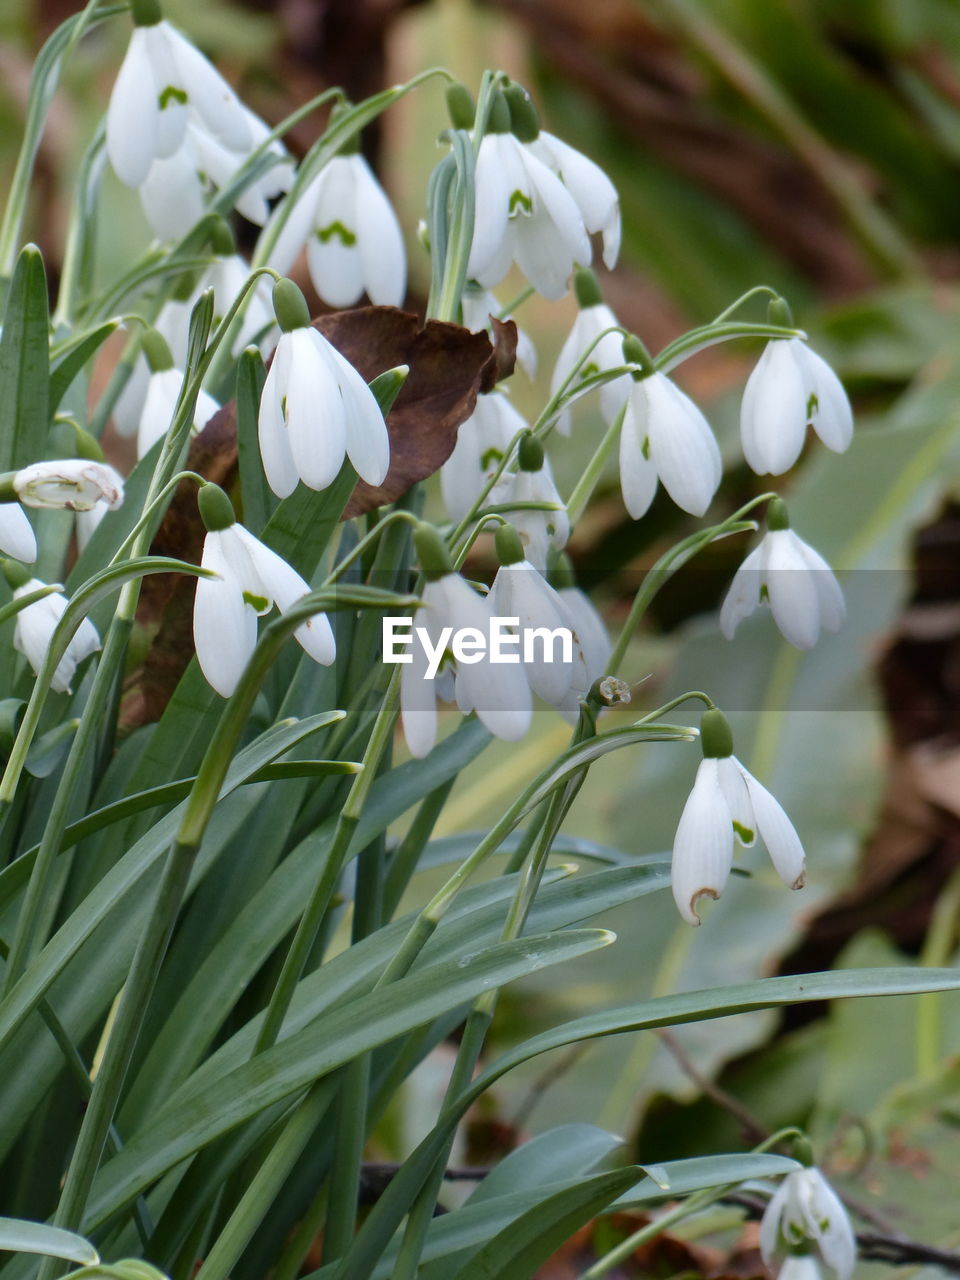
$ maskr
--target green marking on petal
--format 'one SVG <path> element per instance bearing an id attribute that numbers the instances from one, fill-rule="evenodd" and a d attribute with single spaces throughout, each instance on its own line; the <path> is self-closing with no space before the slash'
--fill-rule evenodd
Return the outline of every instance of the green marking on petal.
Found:
<path id="1" fill-rule="evenodd" d="M 769 591 L 766 583 L 761 583 L 759 594 L 759 600 L 761 604 L 765 603 L 769 603 Z"/>
<path id="2" fill-rule="evenodd" d="M 287 396 L 283 395 L 281 398 L 281 413 L 284 420 L 286 420 L 287 416 Z"/>
<path id="3" fill-rule="evenodd" d="M 513 217 L 521 210 L 526 214 L 532 214 L 533 210 L 533 203 L 531 198 L 519 189 L 515 189 L 510 198 L 508 216 Z"/>
<path id="4" fill-rule="evenodd" d="M 158 99 L 160 110 L 165 110 L 173 101 L 185 106 L 188 102 L 188 94 L 182 89 L 172 85 L 167 85 L 160 94 Z"/>
<path id="5" fill-rule="evenodd" d="M 322 244 L 326 244 L 337 237 L 345 247 L 353 247 L 358 241 L 355 233 L 351 231 L 338 219 L 325 228 L 317 228 L 315 234 Z"/>
<path id="6" fill-rule="evenodd" d="M 813 392 L 808 396 L 806 414 L 809 423 L 811 423 L 819 408 L 819 402 L 816 393 Z"/>
<path id="7" fill-rule="evenodd" d="M 755 836 L 754 831 L 733 819 L 732 824 L 735 833 L 743 846 L 750 845 L 754 842 Z"/>
<path id="8" fill-rule="evenodd" d="M 271 602 L 268 598 L 256 595 L 251 592 L 244 590 L 242 594 L 244 603 L 250 606 L 259 614 L 266 613 L 270 607 Z"/>
<path id="9" fill-rule="evenodd" d="M 641 448 L 642 454 L 645 460 L 650 460 L 650 445 L 649 438 L 645 436 Z"/>
<path id="10" fill-rule="evenodd" d="M 499 463 L 503 457 L 502 451 L 492 446 L 481 455 L 481 468 L 485 471 Z"/>

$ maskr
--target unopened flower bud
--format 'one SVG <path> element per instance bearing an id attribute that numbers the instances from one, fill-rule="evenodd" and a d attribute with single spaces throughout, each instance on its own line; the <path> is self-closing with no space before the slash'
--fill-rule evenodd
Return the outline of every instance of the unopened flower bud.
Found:
<path id="1" fill-rule="evenodd" d="M 217 484 L 207 483 L 200 488 L 197 499 L 201 518 L 208 532 L 218 532 L 228 528 L 237 522 L 232 504 L 226 493 Z"/>
<path id="2" fill-rule="evenodd" d="M 37 508 L 50 508 L 89 511 L 102 501 L 109 509 L 117 509 L 123 503 L 123 479 L 115 469 L 105 464 L 85 459 L 66 459 L 32 464 L 14 474 L 13 486 L 22 505 Z"/>

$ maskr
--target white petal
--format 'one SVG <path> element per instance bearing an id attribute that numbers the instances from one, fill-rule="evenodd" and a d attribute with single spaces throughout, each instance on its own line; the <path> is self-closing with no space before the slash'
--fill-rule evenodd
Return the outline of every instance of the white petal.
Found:
<path id="1" fill-rule="evenodd" d="M 168 43 L 180 77 L 180 82 L 188 94 L 189 106 L 202 120 L 207 129 L 225 146 L 236 151 L 248 150 L 253 142 L 245 110 L 231 88 L 204 56 L 195 48 L 193 44 L 167 23 L 163 22 Z"/>
<path id="2" fill-rule="evenodd" d="M 280 556 L 261 542 L 241 525 L 234 525 L 237 535 L 243 542 L 260 578 L 281 613 L 286 613 L 291 606 L 310 591 L 309 584 Z M 332 664 L 336 656 L 335 638 L 329 621 L 323 613 L 317 613 L 294 631 L 295 637 L 305 651 L 316 661 L 324 665 Z"/>
<path id="3" fill-rule="evenodd" d="M 406 290 L 406 260 L 402 231 L 389 199 L 362 156 L 356 154 L 353 158 L 356 172 L 355 209 L 358 237 L 366 291 L 373 304 L 399 306 L 403 301 Z"/>
<path id="4" fill-rule="evenodd" d="M 656 492 L 658 481 L 657 469 L 651 458 L 644 455 L 644 444 L 647 440 L 646 421 L 646 399 L 638 393 L 638 383 L 627 405 L 620 436 L 619 461 L 621 490 L 625 507 L 632 518 L 639 519 L 647 512 Z"/>
<path id="5" fill-rule="evenodd" d="M 509 267 L 510 257 L 503 262 L 504 245 L 509 241 L 508 228 L 511 194 L 524 180 L 523 169 L 515 150 L 505 139 L 506 135 L 486 134 L 481 142 L 477 159 L 475 177 L 476 204 L 473 239 L 466 274 L 490 287 L 500 282 Z"/>
<path id="6" fill-rule="evenodd" d="M 207 392 L 201 389 L 198 393 L 194 408 L 193 425 L 195 433 L 201 432 L 221 407 L 218 402 Z"/>
<path id="7" fill-rule="evenodd" d="M 651 457 L 664 487 L 678 506 L 696 516 L 703 516 L 719 486 L 722 473 L 722 464 L 718 446 L 708 423 L 693 401 L 663 375 L 655 374 L 641 381 L 639 387 L 647 395 L 648 433 Z"/>
<path id="8" fill-rule="evenodd" d="M 735 574 L 721 607 L 719 617 L 719 624 L 722 633 L 728 640 L 732 640 L 740 622 L 751 615 L 761 603 L 763 556 L 761 548 L 757 546 L 745 559 Z"/>
<path id="9" fill-rule="evenodd" d="M 495 616 L 518 617 L 521 637 L 534 628 L 544 628 L 548 631 L 572 630 L 571 622 L 557 594 L 529 560 L 502 567 L 497 574 L 491 594 L 491 609 Z M 531 661 L 522 660 L 530 690 L 552 705 L 559 705 L 572 687 L 575 662 L 563 663 L 561 645 L 547 645 L 537 640 Z M 525 659 L 524 651 L 521 646 L 520 657 Z M 545 660 L 549 652 L 551 661 Z"/>
<path id="10" fill-rule="evenodd" d="M 827 630 L 833 632 L 839 630 L 846 618 L 846 608 L 842 591 L 827 561 L 808 544 L 796 537 L 797 549 L 813 579 L 817 595 L 821 625 Z"/>
<path id="11" fill-rule="evenodd" d="M 302 327 L 289 333 L 290 359 L 286 387 L 286 416 L 289 444 L 298 473 L 308 487 L 321 490 L 330 485 L 338 474 L 343 462 L 345 446 L 345 413 L 343 399 L 329 363 L 313 341 L 319 334 Z"/>
<path id="12" fill-rule="evenodd" d="M 532 214 L 518 212 L 514 218 L 516 243 L 515 253 L 518 265 L 541 295 L 552 300 L 561 298 L 567 293 L 570 274 L 576 265 L 588 265 L 592 256 L 590 245 L 579 210 L 566 188 L 535 156 L 525 155 L 524 160 L 533 206 Z"/>
<path id="13" fill-rule="evenodd" d="M 186 233 L 203 215 L 206 205 L 206 189 L 197 171 L 196 154 L 192 146 L 186 144 L 168 158 L 155 160 L 140 188 L 141 204 L 152 231 L 161 240 L 177 239 Z"/>
<path id="14" fill-rule="evenodd" d="M 827 1223 L 826 1228 L 822 1228 L 819 1239 L 820 1251 L 824 1261 L 835 1273 L 839 1280 L 849 1280 L 856 1262 L 857 1246 L 852 1226 L 846 1209 L 833 1189 L 816 1169 L 810 1169 L 809 1173 L 816 1176 L 813 1203 L 815 1218 L 818 1224 Z"/>
<path id="15" fill-rule="evenodd" d="M 257 623 L 255 611 L 244 602 L 242 585 L 234 578 L 222 550 L 220 534 L 207 533 L 200 565 L 222 575 L 219 579 L 198 578 L 194 607 L 193 630 L 198 662 L 207 681 L 221 696 L 228 697 L 232 694 L 256 645 Z"/>
<path id="16" fill-rule="evenodd" d="M 603 232 L 605 266 L 610 270 L 615 266 L 619 251 L 621 235 L 621 224 L 618 195 L 615 187 L 602 169 L 587 157 L 555 136 L 542 131 L 538 139 L 528 147 L 559 176 L 575 199 L 588 233 Z"/>
<path id="17" fill-rule="evenodd" d="M 308 264 L 312 283 L 323 300 L 333 307 L 348 307 L 357 302 L 364 290 L 363 267 L 359 240 L 355 175 L 351 161 L 354 157 L 338 156 L 329 161 L 319 175 L 313 222 L 307 244 Z"/>
<path id="18" fill-rule="evenodd" d="M 265 475 L 272 491 L 283 499 L 294 491 L 300 479 L 289 443 L 287 428 L 282 406 L 289 369 L 291 353 L 289 335 L 283 335 L 279 342 L 262 391 L 258 420 L 258 438 Z"/>
<path id="19" fill-rule="evenodd" d="M 756 839 L 756 820 L 742 767 L 734 757 L 726 757 L 717 759 L 717 777 L 727 805 L 736 837 L 740 844 L 746 847 L 752 847 Z"/>
<path id="20" fill-rule="evenodd" d="M 124 437 L 129 437 L 137 434 L 151 375 L 145 356 L 139 354 L 136 359 L 125 384 L 113 407 L 112 416 L 114 427 L 118 434 Z"/>
<path id="21" fill-rule="evenodd" d="M 340 352 L 330 344 L 326 344 L 326 358 L 330 361 L 339 385 L 345 411 L 345 442 L 347 454 L 358 475 L 370 485 L 380 485 L 386 477 L 390 462 L 389 438 L 384 417 L 371 390 L 360 374 Z M 320 335 L 316 334 L 317 338 L 324 342 Z"/>
<path id="22" fill-rule="evenodd" d="M 759 1234 L 759 1241 L 762 1259 L 768 1264 L 772 1262 L 780 1246 L 780 1222 L 789 1194 L 788 1180 L 784 1179 L 780 1184 L 766 1206 L 761 1219 Z"/>
<path id="23" fill-rule="evenodd" d="M 110 98 L 106 123 L 106 146 L 111 165 L 122 182 L 131 187 L 138 187 L 145 179 L 156 153 L 159 106 L 148 50 L 148 34 L 146 28 L 136 28 L 133 33 Z"/>
<path id="24" fill-rule="evenodd" d="M 793 826 L 782 807 L 772 794 L 765 788 L 733 757 L 733 761 L 739 768 L 748 791 L 757 828 L 779 876 L 789 888 L 798 889 L 804 884 L 805 860 L 803 847 Z"/>
<path id="25" fill-rule="evenodd" d="M 423 646 L 414 635 L 411 651 L 411 662 L 402 666 L 400 688 L 401 720 L 406 741 L 412 757 L 422 758 L 430 752 L 435 744 L 437 726 L 435 682 L 427 680 L 428 660 Z M 423 625 L 419 617 L 424 611 L 420 609 L 414 617 L 414 622 Z"/>
<path id="26" fill-rule="evenodd" d="M 579 645 L 585 661 L 587 686 L 582 691 L 586 692 L 590 685 L 606 673 L 612 651 L 612 646 L 603 619 L 590 600 L 578 587 L 568 587 L 560 590 L 558 594 L 568 613 L 575 631 L 575 640 Z"/>
<path id="27" fill-rule="evenodd" d="M 743 396 L 740 419 L 742 449 L 748 465 L 758 474 L 782 474 L 792 466 L 802 450 L 806 431 L 808 387 L 802 356 L 798 354 L 799 340 L 774 339 L 769 342 L 749 378 Z"/>
<path id="28" fill-rule="evenodd" d="M 717 899 L 723 891 L 732 865 L 733 831 L 729 813 L 717 775 L 717 760 L 705 759 L 700 764 L 694 785 L 684 807 L 674 841 L 671 879 L 674 898 L 683 919 L 694 925 L 701 924 L 695 905 L 702 895 Z"/>
<path id="29" fill-rule="evenodd" d="M 0 552 L 25 563 L 32 563 L 36 560 L 37 548 L 35 536 L 28 517 L 18 503 L 0 503 Z"/>
<path id="30" fill-rule="evenodd" d="M 805 367 L 808 383 L 816 400 L 810 420 L 815 431 L 823 443 L 834 452 L 844 452 L 851 443 L 854 428 L 852 410 L 845 389 L 834 371 L 823 359 L 808 347 L 802 344 L 797 347 L 802 354 L 802 361 Z"/>
<path id="31" fill-rule="evenodd" d="M 174 410 L 183 380 L 183 374 L 174 368 L 151 374 L 138 430 L 137 445 L 138 459 L 143 457 L 157 441 L 165 435 L 171 426 Z"/>
<path id="32" fill-rule="evenodd" d="M 791 529 L 768 532 L 764 539 L 766 566 L 764 578 L 774 619 L 781 632 L 790 643 L 801 649 L 810 649 L 816 644 L 820 630 L 820 606 L 815 576 L 810 573 L 804 559 L 796 547 L 799 540 Z"/>

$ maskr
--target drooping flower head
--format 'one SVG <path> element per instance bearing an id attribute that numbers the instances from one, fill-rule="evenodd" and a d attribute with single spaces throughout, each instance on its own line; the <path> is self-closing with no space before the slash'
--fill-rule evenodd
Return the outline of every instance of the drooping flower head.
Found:
<path id="1" fill-rule="evenodd" d="M 732 866 L 734 838 L 744 847 L 751 847 L 760 834 L 778 874 L 787 886 L 796 890 L 804 884 L 805 854 L 794 827 L 776 799 L 749 772 L 733 754 L 732 734 L 725 718 L 715 707 L 705 712 L 701 724 L 702 761 L 680 819 L 674 841 L 671 878 L 675 901 L 683 919 L 694 925 L 701 923 L 695 907 L 700 897 L 720 898 Z"/>
<path id="2" fill-rule="evenodd" d="M 511 110 L 501 92 L 495 96 L 490 119 L 478 151 L 475 177 L 476 199 L 474 234 L 466 274 L 488 289 L 498 285 L 515 261 L 537 291 L 549 299 L 560 299 L 567 291 L 570 277 L 576 265 L 590 265 L 592 252 L 583 217 L 572 194 L 556 174 L 511 131 Z"/>
<path id="3" fill-rule="evenodd" d="M 336 309 L 354 305 L 365 292 L 373 304 L 400 306 L 406 291 L 406 258 L 402 230 L 388 198 L 359 149 L 358 139 L 329 161 L 300 194 L 290 210 L 277 210 L 275 217 L 287 218 L 266 263 L 282 275 L 287 275 L 305 244 L 311 281 L 320 297 Z"/>
<path id="4" fill-rule="evenodd" d="M 157 0 L 138 0 L 134 7 L 135 28 L 112 92 L 107 115 L 106 139 L 108 156 L 119 179 L 132 188 L 142 186 L 155 160 L 171 157 L 183 144 L 189 122 L 195 121 L 210 135 L 231 151 L 245 151 L 252 145 L 251 131 L 243 106 L 224 79 L 190 41 L 163 19 Z"/>
<path id="5" fill-rule="evenodd" d="M 321 491 L 334 481 L 347 456 L 361 478 L 371 485 L 381 485 L 389 469 L 389 441 L 385 421 L 370 388 L 354 367 L 311 325 L 303 293 L 289 280 L 280 280 L 274 288 L 274 306 L 282 332 L 264 386 L 259 410 L 258 431 L 262 462 L 270 488 L 281 498 L 291 494 L 300 479 L 310 488 Z"/>
<path id="6" fill-rule="evenodd" d="M 141 459 L 170 428 L 184 383 L 184 373 L 174 366 L 173 357 L 165 341 L 155 329 L 145 336 L 143 347 L 150 373 L 137 428 L 137 457 Z M 194 433 L 198 433 L 221 407 L 210 394 L 201 389 L 198 394 L 194 408 L 192 428 Z"/>
<path id="7" fill-rule="evenodd" d="M 856 1241 L 848 1214 L 839 1198 L 817 1167 L 808 1167 L 788 1173 L 770 1200 L 763 1215 L 760 1228 L 760 1245 L 763 1258 L 768 1264 L 777 1256 L 786 1253 L 787 1257 L 780 1270 L 780 1277 L 788 1276 L 792 1280 L 815 1280 L 816 1263 L 812 1271 L 801 1265 L 810 1262 L 809 1251 L 811 1246 L 838 1280 L 850 1280 L 856 1260 Z"/>
<path id="8" fill-rule="evenodd" d="M 845 391 L 838 377 L 825 361 L 808 347 L 800 336 L 769 341 L 746 384 L 740 414 L 741 443 L 747 464 L 758 474 L 783 474 L 795 463 L 802 450 L 809 424 L 827 447 L 836 452 L 843 452 L 849 447 L 853 432 L 852 410 Z M 771 322 L 792 326 L 789 308 L 778 298 L 770 307 Z"/>
<path id="9" fill-rule="evenodd" d="M 727 639 L 732 639 L 740 623 L 762 605 L 768 605 L 780 631 L 791 644 L 806 651 L 815 645 L 822 629 L 835 632 L 843 625 L 846 613 L 842 591 L 829 565 L 818 553 L 791 530 L 785 505 L 779 498 L 768 505 L 767 518 L 768 529 L 758 545 L 746 558 L 736 573 L 720 610 L 720 627 Z"/>
<path id="10" fill-rule="evenodd" d="M 229 498 L 216 485 L 208 484 L 201 489 L 197 499 L 207 531 L 200 565 L 217 575 L 197 579 L 193 627 L 198 662 L 208 683 L 225 698 L 232 694 L 256 646 L 258 617 L 268 612 L 275 603 L 282 614 L 311 590 L 308 583 L 284 560 L 236 521 Z M 318 664 L 331 665 L 337 654 L 332 629 L 326 616 L 319 612 L 299 626 L 293 634 L 301 646 Z"/>
<path id="11" fill-rule="evenodd" d="M 566 546 L 570 532 L 570 523 L 565 505 L 556 487 L 547 457 L 540 441 L 530 433 L 521 438 L 518 450 L 518 469 L 498 497 L 500 504 L 511 509 L 507 513 L 509 521 L 518 534 L 527 560 L 541 572 L 545 572 L 550 549 L 561 550 Z M 523 504 L 549 504 L 552 509 L 537 509 Z"/>
<path id="12" fill-rule="evenodd" d="M 46 659 L 55 631 L 68 605 L 68 600 L 62 593 L 62 588 L 56 587 L 54 592 L 24 607 L 15 616 L 13 647 L 24 655 L 35 673 L 39 673 Z M 57 692 L 72 693 L 71 686 L 78 664 L 101 647 L 99 635 L 89 618 L 84 617 L 70 639 L 54 671 L 50 687 Z M 49 586 L 43 581 L 30 577 L 26 571 L 6 560 L 3 565 L 4 575 L 13 589 L 13 600 L 19 600 Z"/>
<path id="13" fill-rule="evenodd" d="M 722 464 L 719 449 L 708 423 L 693 401 L 664 374 L 654 370 L 646 354 L 632 338 L 624 343 L 624 356 L 649 365 L 650 371 L 634 380 L 629 392 L 620 439 L 620 479 L 624 503 L 631 517 L 638 519 L 647 512 L 660 482 L 678 507 L 694 515 L 702 517 L 716 492 L 722 475 Z"/>
<path id="14" fill-rule="evenodd" d="M 566 383 L 571 392 L 587 377 L 624 366 L 623 341 L 616 317 L 603 300 L 594 274 L 586 268 L 575 273 L 574 284 L 579 310 L 558 357 L 551 380 L 551 396 L 556 395 Z M 612 424 L 630 396 L 631 380 L 627 374 L 603 384 L 600 388 L 601 411 L 606 423 Z M 557 427 L 564 435 L 570 431 L 571 409 L 565 406 L 557 419 Z"/>

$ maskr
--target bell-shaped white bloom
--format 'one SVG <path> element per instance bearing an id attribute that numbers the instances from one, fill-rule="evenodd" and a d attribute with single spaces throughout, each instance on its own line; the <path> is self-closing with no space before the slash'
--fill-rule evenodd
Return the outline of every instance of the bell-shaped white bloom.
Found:
<path id="1" fill-rule="evenodd" d="M 602 303 L 581 307 L 559 354 L 551 380 L 551 396 L 555 395 L 570 379 L 567 391 L 574 391 L 583 378 L 624 366 L 623 337 L 615 331 L 619 323 L 610 308 Z M 612 423 L 628 399 L 633 382 L 629 375 L 625 374 L 601 386 L 600 391 L 601 412 L 608 425 Z M 557 428 L 564 434 L 570 434 L 571 408 L 564 407 L 557 419 Z"/>
<path id="2" fill-rule="evenodd" d="M 830 366 L 798 337 L 769 341 L 746 384 L 741 407 L 740 424 L 743 453 L 748 465 L 758 474 L 782 474 L 792 466 L 802 451 L 808 424 L 812 427 L 824 444 L 833 451 L 842 452 L 850 445 L 853 432 L 853 418 L 849 400 L 839 379 Z"/>
<path id="3" fill-rule="evenodd" d="M 14 647 L 26 657 L 34 672 L 38 673 L 46 657 L 55 629 L 66 609 L 68 601 L 62 594 L 51 594 L 21 609 L 15 616 Z M 71 693 L 71 685 L 78 664 L 101 647 L 97 630 L 88 618 L 84 618 L 69 642 L 66 649 L 55 670 L 51 683 L 53 691 Z M 43 588 L 46 584 L 36 579 L 31 579 L 13 590 L 13 598 L 19 599 Z"/>
<path id="4" fill-rule="evenodd" d="M 150 449 L 170 428 L 184 378 L 183 372 L 178 369 L 170 368 L 151 373 L 137 431 L 137 459 L 142 458 Z M 199 433 L 220 407 L 219 403 L 201 388 L 196 402 L 192 427 L 194 433 Z"/>
<path id="5" fill-rule="evenodd" d="M 575 587 L 563 587 L 557 592 L 573 628 L 574 643 L 582 654 L 583 662 L 575 668 L 570 690 L 558 708 L 569 722 L 577 723 L 579 701 L 586 696 L 594 682 L 606 674 L 613 649 L 603 619 L 584 592 Z"/>
<path id="6" fill-rule="evenodd" d="M 501 565 L 491 589 L 490 602 L 495 617 L 518 618 L 518 635 L 526 640 L 517 647 L 530 689 L 548 703 L 561 708 L 574 686 L 579 690 L 586 684 L 586 663 L 582 649 L 573 641 L 574 623 L 559 595 L 528 560 Z"/>
<path id="7" fill-rule="evenodd" d="M 424 584 L 421 609 L 416 610 L 410 660 L 401 671 L 401 718 L 408 747 L 415 758 L 425 756 L 435 744 L 437 727 L 436 698 L 450 692 L 441 682 L 442 669 L 430 677 L 431 659 L 419 629 L 425 629 L 432 652 L 444 652 L 455 634 L 469 629 L 486 642 L 490 639 L 492 612 L 489 600 L 477 594 L 458 574 L 450 572 Z M 530 689 L 515 650 L 516 662 L 491 662 L 489 651 L 484 649 L 459 662 L 448 652 L 446 667 L 454 671 L 456 700 L 463 713 L 474 712 L 493 735 L 509 741 L 518 741 L 529 729 L 531 717 Z"/>
<path id="8" fill-rule="evenodd" d="M 700 897 L 720 898 L 732 866 L 735 836 L 742 846 L 751 847 L 759 834 L 782 881 L 793 890 L 804 884 L 805 861 L 803 848 L 795 829 L 779 803 L 729 751 L 729 729 L 718 711 L 709 711 L 704 714 L 702 731 L 704 755 L 680 819 L 674 841 L 671 877 L 674 898 L 683 920 L 697 926 L 700 922 L 695 906 Z M 727 740 L 720 748 L 713 745 L 712 717 L 721 717 Z"/>
<path id="9" fill-rule="evenodd" d="M 473 414 L 460 425 L 454 450 L 441 469 L 441 491 L 445 507 L 451 519 L 456 522 L 463 520 L 474 506 L 481 493 L 499 467 L 516 436 L 528 428 L 528 423 L 512 404 L 504 390 L 478 395 Z M 509 490 L 509 477 L 499 480 L 487 497 L 488 506 L 502 501 Z"/>
<path id="10" fill-rule="evenodd" d="M 693 515 L 703 516 L 720 484 L 722 469 L 720 452 L 708 423 L 693 401 L 662 373 L 656 372 L 631 385 L 624 418 L 620 444 L 620 476 L 624 505 L 634 519 L 644 516 L 652 501 L 659 481 L 677 505 Z"/>
<path id="11" fill-rule="evenodd" d="M 385 420 L 369 387 L 354 367 L 314 328 L 303 326 L 281 334 L 263 390 L 259 413 L 259 441 L 264 470 L 271 489 L 279 497 L 289 496 L 301 479 L 307 487 L 321 491 L 334 481 L 347 456 L 361 478 L 371 485 L 381 485 L 389 468 L 389 440 Z"/>
<path id="12" fill-rule="evenodd" d="M 487 288 L 493 288 L 505 277 L 514 260 L 540 295 L 557 300 L 567 292 L 569 278 L 576 265 L 589 265 L 592 252 L 582 215 L 570 191 L 542 160 L 510 133 L 487 133 L 480 143 L 475 176 L 476 196 L 475 229 L 466 274 Z"/>
<path id="13" fill-rule="evenodd" d="M 602 233 L 604 265 L 610 270 L 616 265 L 621 242 L 621 218 L 618 195 L 615 187 L 602 169 L 586 156 L 553 135 L 541 130 L 535 140 L 527 144 L 528 149 L 560 178 L 574 199 L 588 233 Z"/>
<path id="14" fill-rule="evenodd" d="M 509 484 L 496 499 L 501 505 L 514 508 L 506 513 L 510 522 L 519 534 L 527 560 L 542 572 L 546 571 L 549 549 L 563 550 L 570 536 L 570 523 L 566 507 L 556 487 L 548 459 L 544 458 L 542 467 L 538 470 L 520 469 L 510 477 Z M 525 503 L 553 503 L 554 510 L 523 509 Z"/>
<path id="15" fill-rule="evenodd" d="M 208 683 L 225 698 L 232 694 L 255 648 L 257 637 L 257 617 L 268 612 L 274 603 L 283 614 L 310 590 L 309 584 L 289 564 L 236 522 L 223 529 L 207 532 L 200 566 L 219 575 L 215 578 L 198 578 L 195 599 L 193 629 L 198 662 Z M 318 613 L 295 629 L 294 636 L 311 658 L 325 666 L 334 663 L 336 652 L 331 625 L 324 614 Z"/>
<path id="16" fill-rule="evenodd" d="M 856 1260 L 857 1245 L 848 1214 L 838 1196 L 815 1166 L 788 1173 L 768 1203 L 760 1224 L 760 1249 L 765 1262 L 770 1263 L 778 1253 L 814 1246 L 825 1265 L 833 1271 L 838 1280 L 850 1280 Z M 787 1258 L 780 1272 L 781 1280 L 786 1274 L 790 1280 L 813 1280 L 813 1272 L 802 1271 L 795 1263 L 808 1261 L 804 1258 Z"/>
<path id="17" fill-rule="evenodd" d="M 29 507 L 89 511 L 100 503 L 109 509 L 116 509 L 123 504 L 123 479 L 113 467 L 87 459 L 65 459 L 32 464 L 16 473 L 12 484 L 22 504 Z"/>
<path id="18" fill-rule="evenodd" d="M 201 53 L 165 20 L 152 25 L 135 27 L 112 93 L 107 115 L 107 152 L 117 176 L 130 187 L 142 186 L 155 159 L 169 158 L 181 147 L 191 118 L 201 123 L 206 132 L 232 151 L 248 150 L 252 140 L 245 109 L 227 83 Z"/>
<path id="19" fill-rule="evenodd" d="M 492 331 L 491 318 L 500 316 L 503 309 L 493 292 L 470 285 L 463 295 L 461 300 L 463 325 L 474 333 L 483 330 Z M 531 381 L 536 378 L 538 362 L 537 352 L 534 344 L 528 333 L 517 326 L 516 362 Z"/>
<path id="20" fill-rule="evenodd" d="M 240 151 L 228 149 L 202 129 L 191 123 L 187 128 L 182 144 L 171 156 L 156 159 L 139 188 L 142 207 L 152 231 L 161 240 L 175 239 L 185 235 L 203 214 L 214 191 L 227 185 L 248 157 L 250 148 Z M 283 158 L 265 173 L 244 188 L 233 204 L 236 210 L 250 221 L 263 226 L 270 212 L 269 201 L 290 187 L 293 175 L 293 162 L 276 142 L 269 148 Z M 267 126 L 257 117 L 244 109 L 249 123 L 249 133 L 257 146 L 267 134 Z"/>
<path id="21" fill-rule="evenodd" d="M 0 503 L 0 552 L 24 563 L 32 563 L 36 560 L 37 552 L 36 538 L 28 517 L 17 502 Z"/>
<path id="22" fill-rule="evenodd" d="M 842 591 L 829 565 L 817 552 L 788 528 L 768 530 L 758 545 L 745 559 L 735 575 L 720 610 L 720 628 L 726 639 L 732 639 L 740 622 L 763 604 L 767 604 L 782 635 L 798 649 L 810 649 L 817 643 L 821 629 L 837 632 L 845 620 L 846 612 Z"/>
<path id="23" fill-rule="evenodd" d="M 307 186 L 296 201 L 266 263 L 282 275 L 288 275 L 304 244 L 307 248 L 307 262 L 312 284 L 321 298 L 335 308 L 350 307 L 365 293 L 374 304 L 399 306 L 406 291 L 406 261 L 402 230 L 387 196 L 362 155 L 356 154 L 334 156 Z"/>

